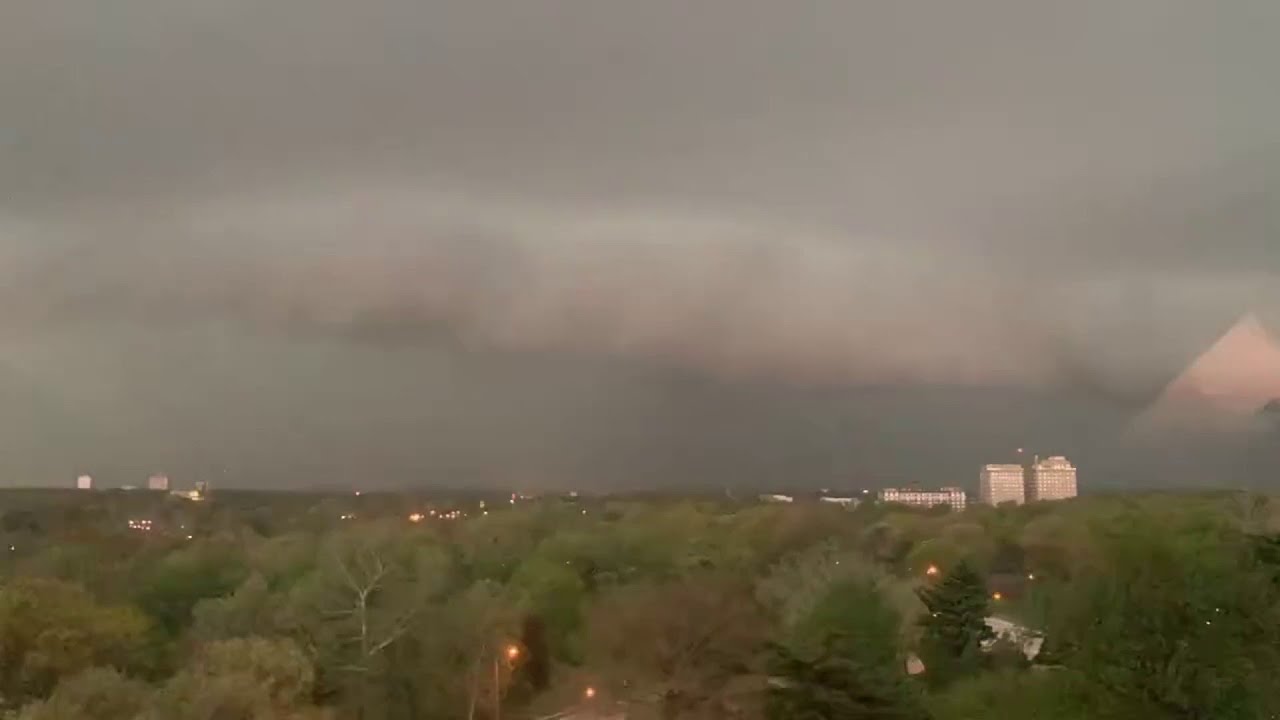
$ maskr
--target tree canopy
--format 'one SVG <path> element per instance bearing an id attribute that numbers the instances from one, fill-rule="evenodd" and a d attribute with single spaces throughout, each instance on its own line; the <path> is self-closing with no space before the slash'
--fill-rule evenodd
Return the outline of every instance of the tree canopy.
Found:
<path id="1" fill-rule="evenodd" d="M 1280 504 L 1261 494 L 1155 494 L 934 513 L 869 502 L 855 511 L 812 501 L 780 504 L 698 497 L 548 497 L 218 493 L 200 504 L 150 493 L 0 493 L 0 602 L 0 716 L 26 720 L 158 720 L 162 718 L 516 720 L 570 714 L 672 719 L 855 718 L 974 720 L 992 717 L 1251 720 L 1280 713 Z"/>

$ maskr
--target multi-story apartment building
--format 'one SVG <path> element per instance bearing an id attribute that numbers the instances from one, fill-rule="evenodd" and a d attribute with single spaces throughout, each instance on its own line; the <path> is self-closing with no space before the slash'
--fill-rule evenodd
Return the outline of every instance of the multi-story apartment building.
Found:
<path id="1" fill-rule="evenodd" d="M 936 490 L 923 490 L 912 488 L 885 488 L 880 491 L 878 497 L 881 502 L 893 502 L 912 506 L 929 508 L 941 505 L 949 505 L 952 509 L 957 511 L 964 510 L 966 505 L 966 494 L 963 489 L 952 487 L 947 487 Z"/>
<path id="2" fill-rule="evenodd" d="M 1053 456 L 1042 460 L 1037 460 L 1031 467 L 1027 485 L 1027 499 L 1033 501 L 1047 501 L 1067 499 L 1076 497 L 1078 492 L 1077 477 L 1077 469 L 1063 456 Z"/>
<path id="3" fill-rule="evenodd" d="M 981 503 L 994 506 L 1007 502 L 1023 504 L 1026 499 L 1025 469 L 1019 464 L 988 464 L 980 471 L 979 498 Z"/>

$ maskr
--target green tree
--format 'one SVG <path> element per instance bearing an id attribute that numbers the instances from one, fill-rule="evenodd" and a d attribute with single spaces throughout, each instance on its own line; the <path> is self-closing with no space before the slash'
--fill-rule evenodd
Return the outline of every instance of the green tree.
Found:
<path id="1" fill-rule="evenodd" d="M 945 683 L 956 677 L 976 670 L 981 662 L 982 643 L 995 638 L 986 622 L 989 606 L 986 588 L 982 577 L 967 562 L 961 561 L 944 575 L 939 582 L 920 588 L 917 593 L 926 610 L 919 622 L 922 628 L 921 656 L 925 664 L 928 677 L 933 684 Z"/>
<path id="2" fill-rule="evenodd" d="M 428 536 L 406 529 L 403 522 L 364 524 L 346 529 L 328 538 L 319 552 L 318 566 L 306 577 L 292 586 L 276 617 L 283 633 L 298 640 L 315 658 L 321 696 L 340 703 L 348 717 L 388 717 L 396 697 L 416 697 L 422 666 L 410 659 L 417 651 L 405 645 L 418 642 L 428 616 L 450 584 L 451 575 L 448 555 Z"/>
<path id="3" fill-rule="evenodd" d="M 1270 568 L 1260 562 L 1255 545 L 1243 535 L 1212 520 L 1172 525 L 1165 518 L 1135 517 L 1109 527 L 1100 543 L 1107 566 L 1075 578 L 1049 612 L 1048 637 L 1057 660 L 1086 679 L 1114 717 L 1203 718 L 1226 720 L 1267 717 L 1280 711 L 1280 593 Z"/>
<path id="4" fill-rule="evenodd" d="M 913 516 L 905 513 L 893 513 L 887 515 L 879 522 L 867 528 L 863 533 L 861 543 L 866 552 L 876 561 L 891 566 L 896 566 L 904 561 L 912 549 L 912 541 L 909 536 L 911 524 L 917 519 Z"/>
<path id="5" fill-rule="evenodd" d="M 30 704 L 17 716 L 17 720 L 134 720 L 144 707 L 150 694 L 150 689 L 145 684 L 125 677 L 113 669 L 105 668 L 93 668 L 61 681 L 49 699 Z"/>
<path id="6" fill-rule="evenodd" d="M 983 673 L 960 680 L 929 698 L 928 707 L 934 720 L 989 720 L 996 717 L 1027 718 L 1035 720 L 1084 720 L 1100 717 L 1091 702 L 1091 693 L 1074 674 L 1066 672 L 1050 672 L 1003 671 Z"/>
<path id="7" fill-rule="evenodd" d="M 787 642 L 775 647 L 770 666 L 773 682 L 766 705 L 768 717 L 779 720 L 905 720 L 923 717 L 918 690 L 906 674 L 905 659 L 899 640 L 900 618 L 872 584 L 862 579 L 844 579 L 832 585 L 824 597 L 791 632 Z"/>
<path id="8" fill-rule="evenodd" d="M 506 648 L 518 644 L 520 610 L 506 589 L 494 583 L 480 582 L 443 601 L 431 604 L 403 640 L 389 648 L 389 669 L 383 677 L 395 700 L 395 706 L 387 708 L 385 717 L 416 718 L 432 713 L 444 718 L 483 717 L 491 707 L 496 693 L 505 702 L 513 680 L 513 670 L 518 671 L 525 661 L 524 655 L 510 663 L 505 655 Z M 499 665 L 496 679 L 493 672 L 495 659 Z"/>
<path id="9" fill-rule="evenodd" d="M 199 652 L 190 666 L 172 678 L 155 696 L 149 708 L 141 715 L 140 720 L 167 720 L 180 717 L 186 720 L 221 720 L 226 717 L 241 720 L 278 720 L 320 716 L 310 702 L 315 679 L 311 662 L 292 641 L 249 638 L 211 643 Z"/>
<path id="10" fill-rule="evenodd" d="M 279 634 L 280 626 L 277 621 L 281 599 L 271 593 L 265 579 L 255 572 L 234 593 L 224 597 L 202 600 L 193 609 L 192 635 L 197 639 L 205 642 L 261 635 L 272 636 Z"/>
<path id="11" fill-rule="evenodd" d="M 525 657 L 519 668 L 517 683 L 527 687 L 530 694 L 536 694 L 546 690 L 551 684 L 552 659 L 547 640 L 545 624 L 541 617 L 534 615 L 526 615 L 521 622 L 520 646 L 524 648 Z"/>
<path id="12" fill-rule="evenodd" d="M 157 624 L 173 637 L 179 635 L 191 622 L 193 609 L 202 599 L 222 597 L 232 592 L 245 580 L 248 573 L 243 556 L 243 549 L 229 537 L 206 541 L 197 541 L 191 545 L 169 553 L 158 563 L 145 565 L 140 568 L 136 594 L 138 605 L 156 620 Z"/>
<path id="13" fill-rule="evenodd" d="M 520 592 L 530 615 L 536 617 L 541 624 L 545 647 L 558 658 L 572 662 L 580 660 L 578 636 L 581 627 L 586 591 L 584 583 L 570 561 L 557 562 L 545 557 L 536 557 L 522 564 L 511 581 L 512 588 Z"/>
<path id="14" fill-rule="evenodd" d="M 147 619 L 131 607 L 100 606 L 80 587 L 57 580 L 19 578 L 0 589 L 0 693 L 6 703 L 16 704 L 47 695 L 61 679 L 96 666 L 111 666 L 119 668 L 138 668 L 145 665 L 148 627 Z"/>
<path id="15" fill-rule="evenodd" d="M 763 645 L 771 630 L 768 618 L 752 597 L 749 585 L 740 577 L 715 573 L 699 573 L 668 582 L 634 584 L 613 589 L 594 604 L 588 614 L 585 664 L 619 692 L 657 702 L 666 718 L 732 705 L 738 684 L 762 676 Z"/>
<path id="16" fill-rule="evenodd" d="M 832 543 L 823 543 L 802 552 L 791 555 L 774 565 L 756 584 L 756 595 L 760 602 L 788 628 L 792 627 L 810 614 L 816 605 L 825 598 L 835 583 L 855 578 L 877 583 L 884 579 L 884 573 L 869 560 L 856 551 L 843 550 Z"/>

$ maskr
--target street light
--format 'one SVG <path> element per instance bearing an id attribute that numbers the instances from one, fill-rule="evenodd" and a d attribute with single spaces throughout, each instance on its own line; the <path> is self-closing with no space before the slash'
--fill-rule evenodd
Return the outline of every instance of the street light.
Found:
<path id="1" fill-rule="evenodd" d="M 936 576 L 940 573 L 939 568 L 935 565 L 930 564 L 925 572 L 926 575 L 931 577 Z"/>
<path id="2" fill-rule="evenodd" d="M 589 686 L 585 689 L 584 693 L 584 697 L 589 700 L 594 698 L 596 695 L 596 691 L 594 687 Z"/>
<path id="3" fill-rule="evenodd" d="M 494 715 L 495 719 L 501 719 L 501 669 L 499 656 L 496 653 L 493 658 L 493 687 Z M 510 644 L 505 647 L 504 653 L 508 663 L 513 663 L 519 658 L 521 651 L 517 645 Z"/>

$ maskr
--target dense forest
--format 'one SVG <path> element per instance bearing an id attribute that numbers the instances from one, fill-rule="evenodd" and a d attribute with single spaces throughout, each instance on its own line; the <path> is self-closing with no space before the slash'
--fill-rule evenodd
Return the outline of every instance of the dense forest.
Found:
<path id="1" fill-rule="evenodd" d="M 23 720 L 280 719 L 708 718 L 966 720 L 992 717 L 1251 720 L 1280 714 L 1280 505 L 1263 496 L 1153 494 L 949 512 L 866 503 L 852 510 L 812 501 L 773 505 L 716 498 L 638 497 L 431 497 L 390 494 L 217 493 L 199 502 L 150 492 L 1 491 L 0 703 L 6 716 Z"/>

